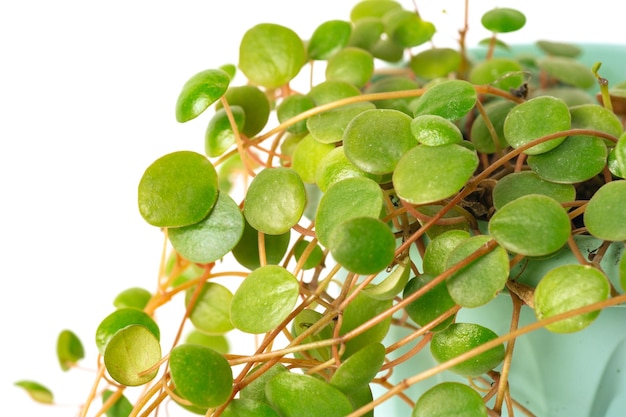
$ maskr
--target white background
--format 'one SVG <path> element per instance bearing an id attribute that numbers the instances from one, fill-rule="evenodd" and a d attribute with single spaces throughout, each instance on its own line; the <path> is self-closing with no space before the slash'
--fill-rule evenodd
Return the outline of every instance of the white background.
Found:
<path id="1" fill-rule="evenodd" d="M 246 29 L 259 22 L 273 22 L 289 26 L 306 39 L 322 20 L 347 19 L 353 2 L 337 0 L 199 1 L 117 1 L 19 0 L 0 3 L 0 223 L 1 261 L 0 416 L 73 416 L 77 410 L 72 405 L 85 400 L 93 377 L 86 371 L 60 372 L 55 353 L 56 335 L 67 327 L 83 338 L 90 359 L 82 365 L 93 369 L 95 327 L 112 309 L 111 299 L 121 290 L 135 285 L 154 290 L 162 242 L 161 233 L 143 221 L 136 207 L 136 187 L 144 169 L 157 158 L 171 151 L 187 149 L 203 152 L 203 138 L 208 116 L 181 125 L 174 120 L 174 105 L 182 84 L 197 71 L 237 62 L 238 43 Z M 610 8 L 611 1 L 471 1 L 469 46 L 488 35 L 478 22 L 483 12 L 496 6 L 521 8 L 528 17 L 527 27 L 519 34 L 506 34 L 503 39 L 510 42 L 527 42 L 539 37 L 555 40 L 623 42 L 623 12 Z M 439 29 L 433 41 L 440 46 L 454 46 L 456 31 L 462 23 L 462 0 L 417 1 L 423 18 L 435 22 Z M 22 379 L 36 380 L 53 389 L 61 408 L 36 405 L 12 383 Z"/>

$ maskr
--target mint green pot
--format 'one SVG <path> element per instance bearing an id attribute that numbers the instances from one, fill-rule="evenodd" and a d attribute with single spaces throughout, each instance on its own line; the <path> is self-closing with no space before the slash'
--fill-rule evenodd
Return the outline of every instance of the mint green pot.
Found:
<path id="1" fill-rule="evenodd" d="M 604 309 L 592 324 L 580 332 L 569 334 L 555 334 L 543 328 L 520 337 L 516 340 L 509 383 L 512 397 L 538 417 L 626 417 L 626 304 Z M 615 82 L 626 80 L 626 45 L 608 44 L 584 44 L 580 61 L 590 67 L 597 62 L 601 62 L 600 75 Z M 457 316 L 457 322 L 472 322 L 484 325 L 501 335 L 508 333 L 512 308 L 510 296 L 501 295 L 486 305 L 473 309 L 462 309 Z M 519 279 L 534 286 L 548 270 L 560 265 L 577 263 L 576 259 L 566 248 L 548 260 L 530 262 Z M 402 366 L 396 367 L 391 381 L 396 383 L 437 365 L 427 347 Z M 468 383 L 466 379 L 449 371 L 445 371 L 404 391 L 414 402 L 429 388 L 443 381 L 456 381 Z M 618 290 L 625 291 L 619 284 L 617 266 L 625 243 L 615 242 L 600 264 Z M 396 397 L 389 400 L 376 409 L 375 416 L 410 416 L 412 409 L 403 401 Z M 591 253 L 602 243 L 589 236 L 581 236 L 576 238 L 584 254 Z M 498 53 L 502 56 L 529 53 L 541 54 L 535 45 L 518 45 L 510 53 Z M 521 312 L 520 327 L 536 321 L 533 310 L 524 305 Z M 408 334 L 405 330 L 395 328 L 389 336 L 390 343 Z M 374 395 L 378 396 L 385 391 L 374 386 Z M 479 57 L 485 53 L 475 49 L 473 56 Z M 515 416 L 523 415 L 520 411 L 516 411 Z M 591 92 L 599 91 L 596 86 Z M 396 354 L 405 353 L 408 348 Z"/>

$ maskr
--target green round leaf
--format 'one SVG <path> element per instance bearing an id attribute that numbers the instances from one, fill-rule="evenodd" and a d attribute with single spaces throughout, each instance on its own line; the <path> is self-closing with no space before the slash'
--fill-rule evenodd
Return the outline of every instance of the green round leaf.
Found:
<path id="1" fill-rule="evenodd" d="M 269 23 L 261 23 L 248 30 L 243 36 L 239 50 L 239 67 L 251 83 L 268 88 L 277 88 L 287 83 L 297 75 L 306 60 L 306 52 L 303 42 L 293 30 L 277 24 Z"/>
<path id="2" fill-rule="evenodd" d="M 481 22 L 484 27 L 489 30 L 496 33 L 504 33 L 516 31 L 522 28 L 526 22 L 526 18 L 524 14 L 517 10 L 509 8 L 496 8 L 485 13 L 481 18 Z"/>
<path id="3" fill-rule="evenodd" d="M 243 126 L 241 129 L 241 133 L 248 137 L 252 137 L 261 131 L 266 125 L 268 121 L 271 109 L 270 103 L 268 98 L 264 92 L 256 86 L 250 85 L 230 87 L 226 92 L 224 96 L 231 107 L 238 106 L 242 108 L 245 115 Z M 216 103 L 216 109 L 220 110 L 223 106 L 221 102 Z"/>
<path id="4" fill-rule="evenodd" d="M 259 241 L 259 232 L 255 229 L 247 222 L 245 222 L 244 231 L 242 237 L 237 245 L 233 248 L 232 252 L 238 263 L 250 270 L 254 270 L 260 266 Z M 287 251 L 290 241 L 290 230 L 284 233 L 277 235 L 265 235 L 264 239 L 266 260 L 267 264 L 278 264 L 283 258 Z"/>
<path id="5" fill-rule="evenodd" d="M 470 231 L 470 223 L 466 220 L 462 220 L 451 224 L 435 224 L 429 227 L 426 233 L 429 238 L 433 239 L 441 234 L 451 230 L 455 230 Z M 441 204 L 429 204 L 427 205 L 420 205 L 416 207 L 419 212 L 429 217 L 432 217 L 439 214 L 445 207 Z M 453 209 L 446 210 L 441 218 L 444 219 L 452 219 L 466 216 L 468 214 L 456 205 Z M 418 219 L 418 222 L 423 226 L 427 221 Z"/>
<path id="6" fill-rule="evenodd" d="M 331 20 L 322 23 L 314 31 L 308 43 L 307 49 L 309 58 L 313 60 L 323 60 L 327 59 L 347 45 L 349 39 L 353 28 L 349 22 L 340 20 Z"/>
<path id="7" fill-rule="evenodd" d="M 313 102 L 312 98 L 307 95 L 299 94 L 292 94 L 282 100 L 276 109 L 276 115 L 280 123 L 286 122 L 287 120 L 315 107 L 315 103 Z M 307 132 L 307 120 L 302 120 L 288 127 L 286 130 L 293 134 L 299 134 Z"/>
<path id="8" fill-rule="evenodd" d="M 366 172 L 374 174 L 387 174 L 393 172 L 398 162 L 407 151 L 417 145 L 417 141 L 411 133 L 410 128 L 411 118 L 400 111 L 388 109 L 373 109 L 362 112 L 353 119 L 344 131 L 343 144 L 346 157 L 356 166 Z"/>
<path id="9" fill-rule="evenodd" d="M 573 58 L 579 56 L 582 52 L 581 48 L 575 45 L 568 43 L 558 42 L 543 40 L 539 40 L 535 42 L 538 47 L 548 55 L 557 56 L 563 56 Z"/>
<path id="10" fill-rule="evenodd" d="M 608 151 L 604 141 L 599 137 L 576 135 L 567 137 L 564 141 L 555 148 L 547 152 L 535 155 L 530 155 L 527 160 L 529 166 L 540 177 L 551 182 L 571 184 L 582 182 L 592 178 L 601 173 L 607 163 Z"/>
<path id="11" fill-rule="evenodd" d="M 289 372 L 281 372 L 275 376 L 266 384 L 266 394 L 271 406 L 283 417 L 342 417 L 352 412 L 353 408 L 351 402 L 341 391 L 324 381 L 310 375 L 306 375 Z"/>
<path id="12" fill-rule="evenodd" d="M 185 343 L 192 344 L 201 345 L 212 349 L 220 353 L 225 354 L 230 352 L 230 348 L 229 343 L 227 339 L 224 335 L 213 335 L 205 333 L 202 331 L 196 330 L 194 329 L 186 335 L 185 339 Z"/>
<path id="13" fill-rule="evenodd" d="M 109 342 L 117 332 L 126 327 L 133 325 L 140 325 L 150 330 L 158 341 L 160 337 L 160 329 L 154 320 L 147 314 L 141 310 L 134 308 L 120 308 L 107 316 L 99 325 L 96 331 L 96 344 L 100 353 L 103 354 Z"/>
<path id="14" fill-rule="evenodd" d="M 170 369 L 172 381 L 176 388 L 176 392 L 183 398 L 200 407 L 217 407 L 228 400 L 232 391 L 233 376 L 231 367 L 225 357 L 219 353 L 209 348 L 203 346 L 190 344 L 183 344 L 175 347 L 170 353 Z"/>
<path id="15" fill-rule="evenodd" d="M 597 302 L 607 299 L 610 294 L 609 282 L 602 272 L 590 266 L 576 264 L 559 266 L 551 270 L 541 279 L 534 292 L 535 312 L 538 319 L 547 318 Z M 546 326 L 548 330 L 558 333 L 569 333 L 578 331 L 586 327 L 597 318 L 601 311 L 597 310 L 555 322 Z"/>
<path id="16" fill-rule="evenodd" d="M 231 146 L 235 144 L 236 139 L 225 109 L 222 108 L 215 113 L 211 119 L 205 133 L 205 152 L 208 157 L 216 157 L 221 155 L 228 150 Z M 230 108 L 238 131 L 240 132 L 244 126 L 245 114 L 242 107 L 238 106 L 231 106 Z"/>
<path id="17" fill-rule="evenodd" d="M 316 174 L 319 166 L 326 154 L 335 149 L 335 146 L 329 143 L 323 143 L 315 139 L 312 134 L 308 134 L 297 144 L 293 152 L 292 159 L 291 168 L 295 170 L 301 178 L 304 183 L 315 183 L 316 179 Z"/>
<path id="18" fill-rule="evenodd" d="M 429 80 L 447 76 L 451 73 L 456 72 L 460 67 L 462 60 L 461 54 L 457 50 L 450 48 L 431 48 L 418 53 L 411 58 L 409 65 L 416 76 Z"/>
<path id="19" fill-rule="evenodd" d="M 485 304 L 494 298 L 504 287 L 509 275 L 509 258 L 505 249 L 498 245 L 495 249 L 466 266 L 448 278 L 446 284 L 451 297 L 458 304 L 464 307 L 477 307 Z M 458 263 L 490 241 L 491 237 L 483 235 L 477 235 L 461 241 L 449 255 L 446 261 L 447 269 Z"/>
<path id="20" fill-rule="evenodd" d="M 142 325 L 135 324 L 125 327 L 114 334 L 107 344 L 103 354 L 105 367 L 112 379 L 126 386 L 140 386 L 150 381 L 158 374 L 158 368 L 148 373 L 144 372 L 156 365 L 161 359 L 161 349 L 159 341 L 153 331 Z"/>
<path id="21" fill-rule="evenodd" d="M 392 307 L 394 300 L 381 300 L 371 297 L 366 292 L 360 292 L 345 309 L 343 315 L 343 321 L 339 333 L 341 336 L 353 330 Z M 348 358 L 364 347 L 372 343 L 382 342 L 387 335 L 390 327 L 392 318 L 388 317 L 374 325 L 355 337 L 346 342 L 346 348 L 342 357 L 344 359 Z"/>
<path id="22" fill-rule="evenodd" d="M 554 199 L 544 195 L 530 194 L 518 198 L 500 208 L 489 221 L 489 232 L 500 245 L 511 252 L 533 257 L 548 255 L 554 253 L 566 244 L 571 232 L 570 220 L 565 209 Z"/>
<path id="23" fill-rule="evenodd" d="M 148 167 L 141 178 L 138 188 L 138 202 L 140 214 L 149 224 L 159 227 L 176 227 L 185 226 L 197 223 L 205 218 L 217 200 L 218 194 L 216 170 L 208 159 L 203 155 L 190 151 L 177 151 L 159 158 Z"/>
<path id="24" fill-rule="evenodd" d="M 297 314 L 292 323 L 291 332 L 294 337 L 297 337 L 323 318 L 323 314 L 311 309 L 304 309 Z M 315 349 L 310 349 L 303 352 L 294 353 L 296 357 L 309 359 L 312 358 L 321 362 L 328 361 L 332 355 L 330 347 L 322 347 Z M 327 340 L 333 337 L 333 330 L 332 325 L 328 324 L 323 327 L 312 334 L 306 337 L 302 340 L 301 344 L 306 344 L 323 340 Z"/>
<path id="25" fill-rule="evenodd" d="M 208 334 L 222 334 L 233 329 L 233 326 L 230 320 L 230 306 L 233 296 L 229 289 L 222 285 L 214 282 L 205 282 L 188 317 L 195 327 Z M 189 305 L 195 288 L 191 288 L 186 291 L 185 305 Z"/>
<path id="26" fill-rule="evenodd" d="M 318 165 L 316 176 L 316 184 L 322 192 L 326 192 L 330 186 L 344 179 L 356 177 L 367 177 L 377 182 L 381 180 L 382 176 L 367 173 L 357 167 L 349 161 L 345 155 L 343 145 L 335 148 L 325 155 Z"/>
<path id="27" fill-rule="evenodd" d="M 401 76 L 390 75 L 376 79 L 366 86 L 364 93 L 369 94 L 413 90 L 419 88 L 419 85 L 415 80 Z M 386 99 L 381 99 L 372 101 L 377 108 L 382 109 L 392 109 L 400 111 L 412 117 L 412 111 L 410 107 L 411 103 L 414 98 L 410 97 L 391 97 Z"/>
<path id="28" fill-rule="evenodd" d="M 259 268 L 250 273 L 236 291 L 233 297 L 230 310 L 231 320 L 235 327 L 245 332 L 258 334 L 267 332 L 282 322 L 289 314 L 296 304 L 299 292 L 299 282 L 292 274 L 280 266 L 272 265 L 267 265 Z"/>
<path id="29" fill-rule="evenodd" d="M 411 417 L 446 417 L 450 416 L 461 417 L 487 417 L 487 410 L 482 397 L 475 390 L 464 384 L 456 382 L 444 382 L 434 386 L 427 391 L 419 398 L 414 407 Z"/>
<path id="30" fill-rule="evenodd" d="M 384 30 L 384 26 L 381 19 L 377 17 L 365 17 L 353 23 L 351 36 L 347 45 L 362 48 L 362 49 L 372 51 L 373 46 L 380 40 Z"/>
<path id="31" fill-rule="evenodd" d="M 626 211 L 624 208 L 624 202 L 626 202 L 626 180 L 616 180 L 603 185 L 594 195 L 588 203 L 584 216 L 584 223 L 590 233 L 599 239 L 613 241 L 621 241 L 626 240 Z"/>
<path id="32" fill-rule="evenodd" d="M 469 76 L 469 80 L 472 84 L 485 85 L 490 84 L 497 88 L 508 91 L 512 88 L 519 88 L 524 82 L 523 68 L 519 62 L 509 58 L 499 57 L 495 57 L 491 59 L 478 62 L 471 70 Z"/>
<path id="33" fill-rule="evenodd" d="M 361 94 L 360 90 L 355 86 L 349 82 L 337 80 L 326 80 L 312 87 L 307 94 L 308 97 L 312 99 L 314 103 L 318 106 L 329 103 L 346 98 L 357 96 Z"/>
<path id="34" fill-rule="evenodd" d="M 429 274 L 433 276 L 438 276 L 446 270 L 446 260 L 450 252 L 462 241 L 471 236 L 469 232 L 464 230 L 453 229 L 443 232 L 432 239 L 426 248 L 423 258 L 423 269 L 425 274 Z"/>
<path id="35" fill-rule="evenodd" d="M 357 217 L 346 220 L 335 227 L 329 238 L 329 248 L 334 259 L 349 271 L 364 275 L 378 273 L 387 267 L 393 261 L 395 248 L 395 238 L 391 230 L 386 224 L 374 217 Z"/>
<path id="36" fill-rule="evenodd" d="M 383 209 L 384 205 L 384 195 L 379 185 L 371 179 L 362 177 L 345 178 L 333 184 L 321 198 L 318 208 L 315 221 L 317 238 L 322 245 L 328 247 L 331 235 L 338 225 L 349 219 L 357 217 L 378 217 Z"/>
<path id="37" fill-rule="evenodd" d="M 405 307 L 405 310 L 411 319 L 420 326 L 424 326 L 428 324 L 456 305 L 454 301 L 451 297 L 446 286 L 445 282 L 441 282 L 418 298 L 418 299 Z M 403 298 L 406 298 L 433 280 L 433 276 L 426 274 L 421 274 L 408 282 L 403 292 Z M 431 331 L 439 331 L 444 329 L 454 321 L 456 315 L 452 315 L 436 326 L 431 329 Z"/>
<path id="38" fill-rule="evenodd" d="M 453 323 L 445 329 L 439 332 L 435 333 L 431 341 L 430 348 L 432 355 L 438 362 L 442 363 L 450 360 L 498 337 L 496 333 L 486 327 L 472 323 Z M 497 346 L 477 355 L 448 369 L 454 372 L 462 375 L 472 377 L 479 376 L 491 370 L 500 364 L 504 358 L 505 351 L 503 343 Z"/>
<path id="39" fill-rule="evenodd" d="M 375 109 L 375 105 L 369 102 L 358 102 L 326 111 L 310 117 L 307 121 L 307 128 L 311 135 L 318 141 L 325 144 L 333 144 L 339 142 L 343 139 L 344 131 L 353 118 L 367 110 Z"/>
<path id="40" fill-rule="evenodd" d="M 152 297 L 152 294 L 147 290 L 143 288 L 136 287 L 132 287 L 125 290 L 119 293 L 114 300 L 113 303 L 116 308 L 124 308 L 129 307 L 136 308 L 142 311 Z"/>
<path id="41" fill-rule="evenodd" d="M 477 100 L 477 95 L 473 85 L 466 81 L 460 80 L 447 80 L 438 83 L 428 88 L 424 94 L 415 102 L 413 109 L 413 114 L 415 117 L 426 114 L 437 115 L 450 120 L 455 120 L 459 119 L 470 111 L 474 106 Z"/>
<path id="42" fill-rule="evenodd" d="M 420 143 L 430 146 L 437 146 L 458 143 L 462 142 L 463 138 L 461 131 L 453 122 L 440 116 L 432 115 L 421 115 L 413 119 L 410 126 L 412 133 Z"/>
<path id="43" fill-rule="evenodd" d="M 176 117 L 177 121 L 182 123 L 194 119 L 205 110 L 213 103 L 224 95 L 231 80 L 230 76 L 224 71 L 217 69 L 211 69 L 197 73 L 187 81 L 183 87 L 176 104 Z"/>
<path id="44" fill-rule="evenodd" d="M 268 405 L 264 403 L 248 399 L 233 399 L 224 410 L 221 415 L 224 417 L 280 417 L 275 410 Z"/>
<path id="45" fill-rule="evenodd" d="M 356 22 L 362 19 L 374 17 L 381 18 L 388 12 L 392 10 L 396 10 L 402 8 L 401 4 L 394 0 L 363 0 L 356 3 L 351 11 L 350 16 L 351 21 Z"/>
<path id="46" fill-rule="evenodd" d="M 133 409 L 133 405 L 125 395 L 120 396 L 107 411 L 106 414 L 107 417 L 128 417 Z M 102 396 L 102 400 L 103 406 L 114 392 L 108 389 L 103 392 Z"/>
<path id="47" fill-rule="evenodd" d="M 237 244 L 242 236 L 244 228 L 244 220 L 240 209 L 231 197 L 224 193 L 219 193 L 217 201 L 208 216 L 200 222 L 193 225 L 170 229 L 167 234 L 173 247 L 181 256 L 195 263 L 211 263 L 221 258 L 230 252 Z"/>
<path id="48" fill-rule="evenodd" d="M 386 13 L 383 17 L 383 22 L 385 25 L 385 31 L 393 42 L 403 48 L 409 48 L 421 45 L 429 41 L 436 31 L 435 26 L 430 22 L 422 20 L 417 13 L 403 9 L 397 9 Z"/>
<path id="49" fill-rule="evenodd" d="M 520 197 L 530 194 L 539 194 L 548 196 L 561 203 L 574 201 L 576 198 L 576 190 L 574 186 L 570 184 L 559 184 L 544 180 L 532 171 L 520 171 L 508 175 L 498 180 L 493 190 L 492 196 L 494 207 L 498 210 L 508 203 Z"/>
<path id="50" fill-rule="evenodd" d="M 380 38 L 370 49 L 370 51 L 375 58 L 385 62 L 394 63 L 400 63 L 404 57 L 404 48 L 403 48 L 391 39 L 387 38 Z"/>
<path id="51" fill-rule="evenodd" d="M 619 117 L 612 111 L 595 103 L 588 103 L 570 106 L 571 120 L 571 128 L 591 129 L 600 131 L 614 136 L 619 138 L 623 131 L 622 123 Z M 607 139 L 601 139 L 609 146 L 615 146 L 615 143 Z"/>
<path id="52" fill-rule="evenodd" d="M 507 142 L 515 148 L 547 135 L 570 129 L 571 123 L 571 116 L 567 104 L 558 98 L 547 96 L 540 96 L 529 100 L 514 107 L 509 113 L 504 123 L 504 134 Z M 546 152 L 556 147 L 565 140 L 565 136 L 553 139 L 534 146 L 523 152 L 529 155 L 534 155 Z M 535 122 L 542 119 L 542 123 Z"/>
<path id="53" fill-rule="evenodd" d="M 383 300 L 392 299 L 403 290 L 409 278 L 411 270 L 410 264 L 410 260 L 408 257 L 397 264 L 395 268 L 390 274 L 385 277 L 383 281 L 377 284 L 372 284 L 366 287 L 363 291 L 367 293 L 370 296 L 374 298 Z"/>
<path id="54" fill-rule="evenodd" d="M 250 185 L 245 198 L 243 213 L 250 225 L 261 232 L 272 235 L 277 235 L 285 233 L 300 221 L 306 205 L 306 193 L 302 179 L 293 169 L 281 167 L 265 168 L 255 176 Z"/>
<path id="55" fill-rule="evenodd" d="M 497 137 L 494 139 L 482 114 L 479 114 L 472 124 L 470 134 L 470 139 L 478 152 L 490 154 L 495 153 L 497 149 L 505 149 L 508 145 L 505 139 L 503 129 L 504 121 L 509 112 L 515 105 L 515 103 L 507 100 L 495 100 L 484 105 L 484 110 L 495 131 Z"/>
<path id="56" fill-rule="evenodd" d="M 473 174 L 478 165 L 478 158 L 475 152 L 457 144 L 449 144 L 435 147 L 423 145 L 416 146 L 407 152 L 399 162 L 393 174 L 393 184 L 399 197 L 413 204 L 423 204 L 438 201 L 452 196 L 461 189 Z"/>
<path id="57" fill-rule="evenodd" d="M 580 88 L 585 89 L 593 87 L 597 81 L 591 70 L 591 68 L 572 58 L 556 56 L 550 56 L 536 60 L 540 69 L 561 82 L 570 85 Z"/>
<path id="58" fill-rule="evenodd" d="M 360 48 L 352 47 L 345 47 L 330 57 L 327 63 L 325 74 L 327 80 L 343 81 L 351 84 L 359 88 L 364 86 L 370 79 L 374 71 L 374 58 L 371 53 Z"/>
<path id="59" fill-rule="evenodd" d="M 344 393 L 348 394 L 368 385 L 377 374 L 384 362 L 386 351 L 384 346 L 380 343 L 372 343 L 357 351 L 340 365 L 332 376 L 329 383 Z"/>
<path id="60" fill-rule="evenodd" d="M 260 375 L 256 372 L 263 364 L 255 366 L 248 374 L 245 379 L 246 385 L 240 390 L 240 398 L 266 403 L 269 403 L 265 394 L 265 387 L 268 381 L 273 378 L 277 374 L 283 372 L 288 372 L 288 369 L 284 365 L 279 362 L 274 364 Z M 250 375 L 254 375 L 255 379 L 249 382 Z"/>
<path id="61" fill-rule="evenodd" d="M 30 397 L 35 401 L 41 404 L 54 404 L 54 397 L 52 391 L 43 385 L 39 383 L 32 381 L 22 380 L 15 383 L 14 385 L 21 388 L 25 390 Z"/>
<path id="62" fill-rule="evenodd" d="M 58 335 L 57 342 L 57 356 L 62 370 L 67 371 L 72 367 L 80 360 L 84 358 L 84 348 L 81 341 L 75 333 L 70 330 L 64 330 Z"/>
<path id="63" fill-rule="evenodd" d="M 304 262 L 303 269 L 305 270 L 313 268 L 319 265 L 323 259 L 323 251 L 319 245 L 315 244 L 312 250 Z M 305 251 L 310 244 L 310 242 L 306 240 L 302 240 L 297 242 L 294 246 L 294 255 L 297 261 L 302 257 Z"/>

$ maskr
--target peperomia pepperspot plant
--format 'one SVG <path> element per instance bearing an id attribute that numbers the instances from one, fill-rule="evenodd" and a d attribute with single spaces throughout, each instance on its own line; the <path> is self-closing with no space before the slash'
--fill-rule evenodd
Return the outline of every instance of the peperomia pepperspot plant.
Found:
<path id="1" fill-rule="evenodd" d="M 556 333 L 573 333 L 593 325 L 602 310 L 625 302 L 626 274 L 626 138 L 623 112 L 625 81 L 602 78 L 600 63 L 590 68 L 575 60 L 580 51 L 575 45 L 538 41 L 539 55 L 508 55 L 500 34 L 522 29 L 526 17 L 513 9 L 493 9 L 480 22 L 492 35 L 470 55 L 463 42 L 468 25 L 461 30 L 461 49 L 427 47 L 436 27 L 394 0 L 366 0 L 356 3 L 348 19 L 322 22 L 307 41 L 287 27 L 264 22 L 247 31 L 241 41 L 238 68 L 230 64 L 196 73 L 184 84 L 176 105 L 176 119 L 183 124 L 208 119 L 203 151 L 179 151 L 162 156 L 147 168 L 138 185 L 138 210 L 147 223 L 163 230 L 170 252 L 163 260 L 163 272 L 155 293 L 137 287 L 125 290 L 114 300 L 115 310 L 95 327 L 95 336 L 99 357 L 96 385 L 103 384 L 101 407 L 90 394 L 80 414 L 96 408 L 110 416 L 147 416 L 171 400 L 189 412 L 209 416 L 371 416 L 394 396 L 408 403 L 402 415 L 512 415 L 518 411 L 533 416 L 533 403 L 522 405 L 515 398 L 516 375 L 510 371 L 517 338 L 542 327 Z M 462 313 L 486 306 L 504 298 L 508 299 L 514 313 L 500 317 L 511 330 L 500 334 L 480 323 L 461 321 Z M 170 348 L 164 346 L 154 313 L 170 302 L 184 307 L 177 335 Z M 65 329 L 58 338 L 58 357 L 65 371 L 84 357 L 84 346 L 74 333 Z M 393 375 L 419 353 L 428 353 L 438 365 L 397 382 Z M 408 393 L 410 387 L 447 371 L 466 380 L 435 383 L 416 398 Z M 52 403 L 52 392 L 34 381 L 19 382 L 37 401 Z M 575 259 L 537 274 L 537 269 L 567 252 Z M 309 91 L 294 90 L 294 80 L 311 71 Z M 519 327 L 520 311 L 533 309 L 536 321 Z M 133 404 L 125 393 L 138 386 L 140 391 Z M 249 341 L 229 348 L 229 342 L 247 335 Z M 598 97 L 588 91 L 600 82 Z M 325 69 L 320 80 L 312 67 Z M 606 268 L 608 256 L 617 268 Z M 582 249 L 592 239 L 593 251 Z"/>

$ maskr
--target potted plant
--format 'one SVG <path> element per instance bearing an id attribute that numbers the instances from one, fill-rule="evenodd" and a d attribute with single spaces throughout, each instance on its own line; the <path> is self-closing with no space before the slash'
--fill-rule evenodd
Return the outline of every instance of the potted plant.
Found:
<path id="1" fill-rule="evenodd" d="M 543 40 L 526 48 L 506 46 L 499 34 L 522 29 L 525 15 L 509 8 L 494 9 L 483 16 L 480 23 L 493 34 L 480 48 L 468 50 L 464 40 L 468 24 L 460 31 L 460 49 L 425 47 L 436 29 L 427 19 L 392 0 L 366 0 L 356 3 L 349 18 L 322 22 L 306 42 L 284 25 L 261 23 L 249 29 L 241 39 L 239 64 L 200 71 L 185 82 L 176 105 L 176 119 L 183 124 L 207 117 L 203 151 L 182 150 L 166 154 L 147 167 L 138 185 L 138 209 L 148 224 L 162 229 L 167 247 L 157 292 L 135 287 L 123 290 L 114 301 L 116 309 L 94 326 L 99 357 L 97 376 L 80 415 L 95 409 L 110 416 L 144 416 L 171 403 L 192 413 L 219 416 L 359 416 L 382 410 L 388 415 L 532 415 L 562 415 L 569 402 L 589 415 L 608 415 L 617 404 L 623 364 L 626 272 L 626 209 L 626 140 L 622 102 L 626 85 L 598 58 L 584 64 L 577 60 L 581 47 Z M 592 369 L 585 377 L 593 385 L 584 406 L 572 399 L 571 389 L 564 401 L 547 388 L 573 379 L 569 369 L 547 370 L 548 365 L 576 350 L 572 334 L 602 344 L 599 365 L 589 352 L 574 358 Z M 185 307 L 173 345 L 163 345 L 155 313 L 171 303 L 183 303 Z M 72 368 L 84 355 L 83 343 L 71 330 L 58 335 L 58 356 L 64 370 Z M 34 381 L 17 382 L 42 403 L 51 401 L 51 391 Z M 308 90 L 295 90 L 293 80 L 307 70 L 312 75 Z"/>

